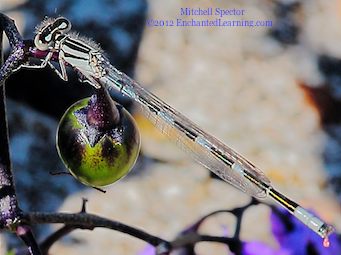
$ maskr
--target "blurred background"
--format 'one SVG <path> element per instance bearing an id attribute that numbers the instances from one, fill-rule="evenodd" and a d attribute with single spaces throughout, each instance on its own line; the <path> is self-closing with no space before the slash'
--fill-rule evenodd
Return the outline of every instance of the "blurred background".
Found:
<path id="1" fill-rule="evenodd" d="M 106 52 L 112 64 L 132 77 L 166 102 L 173 106 L 200 126 L 249 159 L 265 172 L 276 188 L 307 209 L 311 209 L 340 232 L 341 228 L 340 202 L 341 196 L 341 6 L 340 0 L 288 1 L 252 0 L 209 1 L 173 0 L 82 1 L 0 0 L 0 10 L 12 18 L 25 38 L 34 38 L 34 27 L 46 17 L 64 16 L 70 20 L 74 30 L 94 39 Z M 78 82 L 77 74 L 69 69 L 70 82 L 62 82 L 49 68 L 45 70 L 21 70 L 10 77 L 7 83 L 11 154 L 20 206 L 25 210 L 75 212 L 81 209 L 82 197 L 88 198 L 88 212 L 117 220 L 170 240 L 202 216 L 218 209 L 230 209 L 247 204 L 251 198 L 229 185 L 210 176 L 209 172 L 197 164 L 159 133 L 134 107 L 128 99 L 112 92 L 115 99 L 133 112 L 139 126 L 142 138 L 141 156 L 133 170 L 122 180 L 106 189 L 105 194 L 84 186 L 69 176 L 52 176 L 48 173 L 66 170 L 58 157 L 55 145 L 55 134 L 59 119 L 67 108 L 77 100 L 91 95 L 91 88 Z M 137 254 L 147 246 L 144 242 L 113 231 L 97 229 L 93 231 L 76 231 L 53 247 L 52 253 L 73 254 L 98 254 L 102 253 Z M 181 8 L 205 9 L 209 7 L 230 10 L 245 10 L 244 16 L 223 16 L 222 20 L 272 21 L 272 27 L 183 27 L 177 26 L 147 27 L 147 19 L 162 20 L 215 20 L 216 16 L 181 16 Z M 241 237 L 243 241 L 258 240 L 277 250 L 278 245 L 270 230 L 270 208 L 260 204 L 247 210 L 242 226 Z M 235 225 L 233 218 L 225 215 L 212 218 L 202 227 L 201 232 L 213 235 L 222 235 L 233 232 Z M 201 244 L 197 246 L 198 254 L 230 254 L 225 245 Z M 2 252 L 18 244 L 15 236 L 1 234 Z M 39 241 L 56 227 L 43 226 L 36 230 Z"/>

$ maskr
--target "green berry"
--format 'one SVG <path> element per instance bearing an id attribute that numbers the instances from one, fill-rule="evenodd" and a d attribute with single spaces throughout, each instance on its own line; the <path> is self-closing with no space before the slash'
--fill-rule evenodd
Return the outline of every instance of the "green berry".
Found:
<path id="1" fill-rule="evenodd" d="M 131 170 L 137 159 L 140 147 L 140 137 L 136 123 L 132 116 L 122 106 L 115 104 L 104 88 L 97 90 L 91 98 L 87 98 L 79 101 L 74 104 L 66 111 L 61 119 L 57 132 L 57 149 L 60 157 L 73 176 L 88 186 L 94 187 L 110 185 L 123 177 Z"/>

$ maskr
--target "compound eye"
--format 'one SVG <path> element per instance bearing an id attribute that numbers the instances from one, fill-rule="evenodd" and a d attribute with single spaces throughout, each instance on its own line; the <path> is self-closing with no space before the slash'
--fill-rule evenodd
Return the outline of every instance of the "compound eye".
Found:
<path id="1" fill-rule="evenodd" d="M 64 34 L 68 32 L 71 28 L 71 22 L 67 19 L 63 17 L 58 17 L 54 22 L 52 26 L 52 30 L 54 31 L 58 31 L 58 33 Z"/>
<path id="2" fill-rule="evenodd" d="M 43 51 L 47 50 L 49 46 L 52 42 L 52 40 L 47 41 L 46 39 L 49 39 L 47 38 L 52 37 L 51 34 L 46 37 L 44 37 L 40 34 L 37 34 L 35 37 L 34 42 L 35 46 L 40 50 Z"/>
<path id="3" fill-rule="evenodd" d="M 34 42 L 35 45 L 38 49 L 43 51 L 48 49 L 51 44 L 55 42 L 55 40 L 58 36 L 66 33 L 71 29 L 71 25 L 70 21 L 63 17 L 60 17 L 56 19 L 51 23 L 41 28 L 35 37 Z"/>

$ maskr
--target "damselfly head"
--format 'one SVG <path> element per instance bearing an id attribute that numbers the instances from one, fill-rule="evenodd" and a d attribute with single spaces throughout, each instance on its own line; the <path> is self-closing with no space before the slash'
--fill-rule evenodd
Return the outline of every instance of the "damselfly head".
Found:
<path id="1" fill-rule="evenodd" d="M 65 18 L 64 17 L 60 17 L 56 19 L 47 19 L 44 21 L 42 23 L 37 29 L 36 35 L 34 41 L 36 47 L 40 50 L 47 50 L 50 45 L 55 42 L 57 36 L 63 34 L 67 33 L 71 28 L 71 22 Z"/>

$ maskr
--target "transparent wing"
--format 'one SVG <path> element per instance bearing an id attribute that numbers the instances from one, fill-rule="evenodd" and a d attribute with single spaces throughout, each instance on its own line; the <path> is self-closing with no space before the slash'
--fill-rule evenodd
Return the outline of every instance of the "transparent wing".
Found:
<path id="1" fill-rule="evenodd" d="M 267 195 L 265 189 L 246 178 L 246 173 L 250 173 L 257 180 L 270 186 L 270 182 L 263 172 L 243 157 L 226 145 L 214 137 L 204 131 L 190 120 L 179 112 L 145 89 L 129 77 L 109 64 L 107 64 L 108 74 L 99 79 L 100 83 L 104 84 L 109 88 L 113 88 L 122 92 L 138 102 L 144 114 L 160 132 L 164 134 L 180 148 L 190 155 L 196 161 L 229 183 L 246 193 L 257 198 L 265 198 Z M 233 170 L 232 166 L 235 162 L 246 172 L 237 171 Z"/>

